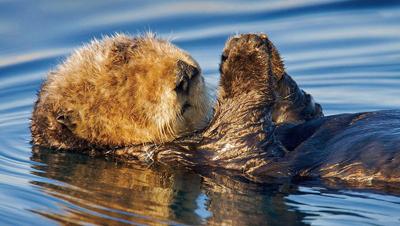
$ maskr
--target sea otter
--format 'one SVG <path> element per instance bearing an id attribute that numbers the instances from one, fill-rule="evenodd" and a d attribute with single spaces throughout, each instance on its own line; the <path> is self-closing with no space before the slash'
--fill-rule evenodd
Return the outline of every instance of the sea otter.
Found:
<path id="1" fill-rule="evenodd" d="M 314 177 L 340 179 L 349 181 L 366 182 L 377 181 L 400 182 L 400 135 L 400 111 L 388 111 L 339 115 L 324 117 L 321 106 L 313 101 L 312 97 L 300 89 L 285 71 L 282 61 L 277 50 L 265 34 L 242 34 L 229 39 L 222 54 L 220 68 L 221 76 L 217 101 L 214 107 L 212 118 L 205 129 L 193 133 L 173 140 L 155 144 L 150 142 L 138 144 L 93 149 L 91 145 L 80 146 L 80 151 L 100 155 L 107 155 L 119 159 L 143 162 L 155 162 L 172 166 L 181 166 L 197 169 L 216 169 L 235 170 L 248 177 L 257 180 L 276 178 L 299 178 Z"/>
<path id="2" fill-rule="evenodd" d="M 95 40 L 74 52 L 67 60 L 50 73 L 41 88 L 33 111 L 31 127 L 33 143 L 45 147 L 61 149 L 86 149 L 90 147 L 100 147 L 105 148 L 147 143 L 162 143 L 203 128 L 207 125 L 211 107 L 199 65 L 190 55 L 165 40 L 160 39 L 151 34 L 136 37 L 132 37 L 122 34 L 117 34 L 110 37 L 106 37 L 99 41 Z"/>
<path id="3" fill-rule="evenodd" d="M 159 144 L 171 141 L 178 137 L 198 131 L 205 127 L 210 119 L 211 111 L 211 99 L 206 89 L 199 65 L 190 55 L 176 47 L 166 40 L 158 39 L 152 33 L 142 36 L 132 37 L 122 34 L 104 38 L 100 41 L 96 40 L 77 50 L 54 70 L 49 73 L 48 78 L 43 84 L 38 94 L 38 99 L 35 104 L 32 116 L 31 128 L 33 144 L 50 148 L 70 150 L 76 150 L 101 149 L 106 150 L 135 145 L 152 144 Z M 319 105 L 314 103 L 311 96 L 298 88 L 296 84 L 288 75 L 284 77 L 281 87 L 281 94 L 286 97 L 275 106 L 273 120 L 277 122 L 286 121 L 295 121 L 317 117 L 322 115 L 322 110 Z M 298 95 L 287 95 L 294 92 Z"/>

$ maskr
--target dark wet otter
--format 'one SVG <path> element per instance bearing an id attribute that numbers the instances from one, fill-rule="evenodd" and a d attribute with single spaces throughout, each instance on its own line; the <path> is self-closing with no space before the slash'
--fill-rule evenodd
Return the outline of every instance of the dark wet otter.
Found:
<path id="1" fill-rule="evenodd" d="M 120 156 L 134 156 L 138 159 L 156 161 L 172 165 L 181 164 L 188 166 L 202 166 L 238 170 L 257 180 L 272 178 L 293 178 L 316 177 L 345 180 L 350 182 L 367 183 L 375 181 L 400 182 L 400 111 L 385 111 L 338 115 L 322 117 L 321 107 L 313 102 L 311 97 L 298 88 L 296 84 L 284 71 L 278 52 L 265 35 L 248 34 L 232 38 L 228 41 L 223 54 L 220 68 L 221 74 L 220 89 L 213 119 L 209 125 L 197 138 L 191 137 L 156 147 L 147 146 L 145 151 L 133 147 L 119 150 L 113 153 Z"/>
<path id="2" fill-rule="evenodd" d="M 400 182 L 400 170 L 398 166 L 400 162 L 400 111 L 387 111 L 341 115 L 322 117 L 321 107 L 313 102 L 310 96 L 298 88 L 296 84 L 285 72 L 278 52 L 265 35 L 247 34 L 231 38 L 227 43 L 223 53 L 220 67 L 221 75 L 218 97 L 212 121 L 202 132 L 159 145 L 150 144 L 111 149 L 98 147 L 94 150 L 90 148 L 78 150 L 95 154 L 112 156 L 119 159 L 147 162 L 155 162 L 175 166 L 179 165 L 198 169 L 204 167 L 237 170 L 254 179 L 314 177 L 329 178 L 337 178 L 348 181 L 367 182 L 377 181 Z"/>

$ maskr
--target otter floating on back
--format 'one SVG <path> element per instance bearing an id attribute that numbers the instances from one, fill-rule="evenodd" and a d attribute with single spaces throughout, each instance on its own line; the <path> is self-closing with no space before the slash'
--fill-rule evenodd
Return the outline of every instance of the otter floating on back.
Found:
<path id="1" fill-rule="evenodd" d="M 297 178 L 316 177 L 368 183 L 375 181 L 400 182 L 400 111 L 386 111 L 352 114 L 346 114 L 324 117 L 320 105 L 315 103 L 310 95 L 301 90 L 285 71 L 277 50 L 264 34 L 246 34 L 233 37 L 228 40 L 222 55 L 220 67 L 221 77 L 218 96 L 212 119 L 205 129 L 176 139 L 159 143 L 147 143 L 115 146 L 111 143 L 102 146 L 83 137 L 73 148 L 96 155 L 106 155 L 127 161 L 154 162 L 175 166 L 179 165 L 191 168 L 199 169 L 203 167 L 236 170 L 255 180 L 261 180 L 273 178 Z M 35 115 L 48 110 L 46 99 L 42 98 L 47 82 L 39 95 L 39 100 L 35 107 L 32 124 L 33 144 L 41 146 L 50 147 L 48 139 L 53 139 L 49 131 L 57 131 L 56 136 L 62 143 L 69 139 L 72 133 L 74 140 L 78 137 L 74 132 L 75 124 L 70 130 L 68 125 L 54 113 L 54 120 L 39 127 L 43 120 Z M 59 123 L 54 126 L 63 130 L 49 130 L 55 125 L 50 123 Z"/>

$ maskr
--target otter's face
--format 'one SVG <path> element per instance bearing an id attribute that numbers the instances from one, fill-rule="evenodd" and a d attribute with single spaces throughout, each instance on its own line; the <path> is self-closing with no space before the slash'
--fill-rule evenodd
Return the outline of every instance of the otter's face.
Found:
<path id="1" fill-rule="evenodd" d="M 70 148 L 72 143 L 65 140 L 77 140 L 99 145 L 120 146 L 151 142 L 158 143 L 171 141 L 177 137 L 204 128 L 207 123 L 211 107 L 199 65 L 191 56 L 165 40 L 158 39 L 153 36 L 146 36 L 133 38 L 123 35 L 117 35 L 113 37 L 107 37 L 100 41 L 95 41 L 79 49 L 54 71 L 50 73 L 39 94 L 39 100 L 33 113 L 32 125 L 41 125 L 33 127 L 32 132 L 33 137 L 40 135 L 41 139 L 34 139 L 35 144 L 54 147 Z"/>
<path id="2" fill-rule="evenodd" d="M 204 81 L 199 65 L 186 53 L 169 43 L 161 40 L 153 40 L 151 46 L 155 51 L 155 56 L 151 59 L 156 59 L 154 63 L 148 65 L 148 67 L 142 75 L 135 75 L 141 78 L 137 81 L 143 88 L 140 93 L 137 93 L 137 102 L 140 102 L 142 106 L 146 108 L 142 113 L 146 115 L 150 119 L 149 123 L 155 128 L 158 134 L 157 141 L 170 141 L 175 138 L 184 134 L 199 130 L 205 127 L 208 121 L 211 108 Z"/>
<path id="3" fill-rule="evenodd" d="M 181 115 L 183 120 L 177 125 L 179 131 L 186 132 L 191 132 L 195 130 L 199 130 L 205 127 L 209 119 L 210 109 L 210 103 L 208 98 L 204 80 L 203 76 L 201 74 L 201 70 L 197 64 L 189 64 L 182 60 L 178 60 L 177 65 L 176 81 L 173 90 L 177 100 L 178 105 L 176 114 Z"/>

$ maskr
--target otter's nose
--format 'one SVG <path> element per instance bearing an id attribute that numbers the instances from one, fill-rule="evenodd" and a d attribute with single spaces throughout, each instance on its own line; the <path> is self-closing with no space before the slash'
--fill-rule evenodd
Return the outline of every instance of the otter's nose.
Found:
<path id="1" fill-rule="evenodd" d="M 179 70 L 178 71 L 176 86 L 175 90 L 178 92 L 182 92 L 187 94 L 189 91 L 191 81 L 200 74 L 200 72 L 198 68 L 189 64 L 184 61 L 180 60 L 178 60 L 177 65 Z"/>
<path id="2" fill-rule="evenodd" d="M 180 60 L 178 60 L 178 67 L 180 70 L 180 75 L 182 76 L 186 76 L 190 79 L 191 79 L 199 74 L 199 69 L 196 67 L 189 64 L 184 61 Z"/>

